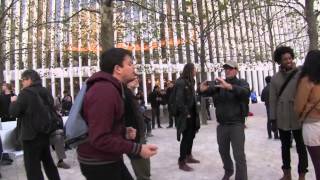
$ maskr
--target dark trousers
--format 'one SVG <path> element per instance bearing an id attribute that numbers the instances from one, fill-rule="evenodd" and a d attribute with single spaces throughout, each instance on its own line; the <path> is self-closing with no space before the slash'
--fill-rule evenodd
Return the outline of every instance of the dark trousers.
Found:
<path id="1" fill-rule="evenodd" d="M 170 112 L 170 109 L 168 115 L 169 113 L 169 127 L 173 127 L 173 123 L 174 123 L 176 127 L 176 118 L 174 118 Z"/>
<path id="2" fill-rule="evenodd" d="M 246 180 L 248 179 L 247 174 L 247 168 L 245 152 L 244 147 L 245 139 L 244 126 L 243 124 L 240 124 L 236 125 L 218 125 L 217 130 L 217 139 L 219 147 L 219 151 L 224 167 L 226 173 L 234 172 L 233 163 L 233 162 L 230 155 L 230 142 L 233 150 L 233 154 L 236 164 L 236 171 L 235 180 Z"/>
<path id="3" fill-rule="evenodd" d="M 140 158 L 130 158 L 132 167 L 136 176 L 136 179 L 139 180 L 150 180 L 151 174 L 150 161 L 149 157 L 148 159 Z"/>
<path id="4" fill-rule="evenodd" d="M 55 165 L 50 152 L 49 137 L 50 136 L 44 135 L 38 135 L 35 139 L 31 140 L 24 140 L 23 143 L 24 159 L 24 163 L 26 171 L 27 179 L 30 180 L 44 180 L 44 178 L 41 169 L 41 162 L 42 162 L 46 174 L 49 180 L 60 180 L 59 174 L 56 166 Z"/>
<path id="5" fill-rule="evenodd" d="M 88 180 L 133 180 L 133 179 L 127 168 L 122 160 L 121 161 L 109 164 L 99 165 L 89 165 L 80 163 L 80 168 L 82 173 L 85 177 Z"/>
<path id="6" fill-rule="evenodd" d="M 152 128 L 155 128 L 155 118 L 157 118 L 157 123 L 158 127 L 161 127 L 160 122 L 160 108 L 159 107 L 157 108 L 152 108 Z"/>
<path id="7" fill-rule="evenodd" d="M 196 131 L 195 132 L 194 128 L 188 128 L 181 134 L 183 135 L 180 146 L 180 154 L 179 161 L 181 161 L 185 160 L 187 156 L 192 154 L 193 141 L 195 137 Z"/>
<path id="8" fill-rule="evenodd" d="M 285 170 L 291 169 L 291 164 L 290 166 L 291 160 L 290 154 L 291 138 L 291 134 L 293 134 L 294 139 L 296 143 L 296 147 L 298 155 L 299 160 L 298 167 L 298 173 L 305 173 L 309 171 L 307 170 L 308 164 L 308 160 L 306 147 L 305 147 L 302 135 L 302 129 L 296 130 L 292 130 L 287 131 L 279 129 L 280 135 L 281 144 L 282 154 L 282 158 L 283 164 L 282 169 L 287 169 Z"/>
<path id="9" fill-rule="evenodd" d="M 320 180 L 320 146 L 307 146 L 309 153 L 313 163 L 316 176 L 316 180 Z"/>
<path id="10" fill-rule="evenodd" d="M 268 137 L 271 138 L 272 138 L 272 122 L 269 117 L 270 117 L 270 113 L 269 106 L 266 105 L 267 117 L 267 127 Z M 277 130 L 273 131 L 275 139 L 277 136 L 277 139 L 279 135 L 278 134 L 278 130 L 276 129 Z"/>

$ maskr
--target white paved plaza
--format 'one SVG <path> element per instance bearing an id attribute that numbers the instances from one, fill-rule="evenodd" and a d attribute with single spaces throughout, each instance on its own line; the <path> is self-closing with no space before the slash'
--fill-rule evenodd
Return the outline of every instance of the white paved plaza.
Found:
<path id="1" fill-rule="evenodd" d="M 192 166 L 195 170 L 192 172 L 184 172 L 178 169 L 177 162 L 179 154 L 179 144 L 176 140 L 176 133 L 175 129 L 156 129 L 153 131 L 154 137 L 149 138 L 149 143 L 157 144 L 159 148 L 158 154 L 151 159 L 152 175 L 152 180 L 220 180 L 224 173 L 218 150 L 216 139 L 216 123 L 209 121 L 209 125 L 203 125 L 196 137 L 194 142 L 193 155 L 202 162 Z M 247 121 L 246 138 L 246 149 L 248 172 L 249 180 L 278 180 L 282 174 L 281 169 L 281 158 L 280 141 L 272 140 L 268 140 L 266 129 L 266 121 L 263 104 L 253 105 L 251 111 L 254 113 L 254 117 L 249 117 Z M 72 169 L 68 170 L 58 169 L 62 180 L 83 180 L 79 167 L 75 158 L 75 151 L 68 151 L 68 157 L 67 162 L 72 165 Z M 23 168 L 23 159 L 20 157 L 17 162 L 18 169 L 15 164 L 8 166 L 2 166 L 0 170 L 4 180 L 16 180 L 18 175 L 19 180 L 25 180 L 25 172 Z M 291 149 L 293 180 L 297 180 L 297 156 L 295 146 Z M 314 170 L 309 157 L 309 172 L 306 177 L 307 180 L 315 180 Z M 131 171 L 130 164 L 126 158 L 126 163 Z M 54 159 L 56 157 L 53 152 Z M 163 125 L 165 128 L 167 125 Z"/>

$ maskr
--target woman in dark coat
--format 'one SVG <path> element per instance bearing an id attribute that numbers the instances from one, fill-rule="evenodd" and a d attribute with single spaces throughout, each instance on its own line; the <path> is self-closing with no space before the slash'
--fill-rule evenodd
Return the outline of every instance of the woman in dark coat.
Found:
<path id="1" fill-rule="evenodd" d="M 195 82 L 194 78 L 196 73 L 194 63 L 187 63 L 184 67 L 181 77 L 176 81 L 176 104 L 178 113 L 177 114 L 177 138 L 179 142 L 182 133 L 182 138 L 180 146 L 180 156 L 178 162 L 180 170 L 187 171 L 192 171 L 193 169 L 185 163 L 199 163 L 201 162 L 193 158 L 192 153 L 193 140 L 194 140 L 196 132 L 200 129 L 200 122 L 196 108 L 196 98 L 194 86 Z"/>

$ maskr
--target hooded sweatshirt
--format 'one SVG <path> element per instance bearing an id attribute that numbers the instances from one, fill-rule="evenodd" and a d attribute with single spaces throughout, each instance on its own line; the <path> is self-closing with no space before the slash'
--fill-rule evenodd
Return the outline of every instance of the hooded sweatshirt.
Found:
<path id="1" fill-rule="evenodd" d="M 123 120 L 124 112 L 124 98 L 122 84 L 110 74 L 102 71 L 93 74 L 88 80 L 87 83 L 89 89 L 84 97 L 83 108 L 83 116 L 86 120 L 89 128 L 88 132 L 89 136 L 88 141 L 78 146 L 78 157 L 80 163 L 95 165 L 113 163 L 122 160 L 122 154 L 126 153 L 136 155 L 140 153 L 141 149 L 141 145 L 125 139 L 125 132 L 126 134 L 124 119 Z"/>

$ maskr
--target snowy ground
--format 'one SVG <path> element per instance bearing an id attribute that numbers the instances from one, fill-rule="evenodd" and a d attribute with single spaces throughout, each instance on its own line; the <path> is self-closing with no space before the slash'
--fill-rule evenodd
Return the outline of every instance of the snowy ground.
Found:
<path id="1" fill-rule="evenodd" d="M 192 165 L 194 172 L 184 172 L 178 169 L 177 162 L 179 154 L 179 144 L 176 140 L 176 133 L 175 129 L 155 129 L 153 132 L 154 137 L 149 138 L 149 143 L 157 144 L 159 148 L 158 154 L 152 158 L 151 162 L 152 170 L 152 180 L 220 180 L 224 172 L 222 167 L 222 163 L 219 154 L 216 139 L 216 123 L 210 120 L 208 125 L 203 125 L 200 130 L 195 139 L 193 151 L 193 155 L 202 162 L 200 164 Z M 249 180 L 276 180 L 280 178 L 282 174 L 281 169 L 281 160 L 280 141 L 272 140 L 268 140 L 266 129 L 266 121 L 263 104 L 253 105 L 251 110 L 255 115 L 247 120 L 246 139 L 246 149 L 248 172 Z M 72 169 L 68 170 L 58 169 L 62 180 L 83 180 L 78 164 L 76 160 L 75 151 L 68 151 L 68 157 L 67 162 L 72 165 Z M 2 166 L 0 170 L 5 180 L 16 180 L 18 175 L 19 180 L 25 180 L 25 172 L 23 166 L 23 162 L 22 158 L 18 158 L 17 162 L 17 166 L 14 164 L 10 166 Z M 295 146 L 291 149 L 292 155 L 292 164 L 293 180 L 298 179 L 297 174 L 297 156 Z M 315 180 L 313 166 L 309 157 L 309 172 L 306 177 L 307 180 Z M 130 165 L 126 158 L 126 163 L 131 171 Z M 168 126 L 165 123 L 163 127 Z"/>

